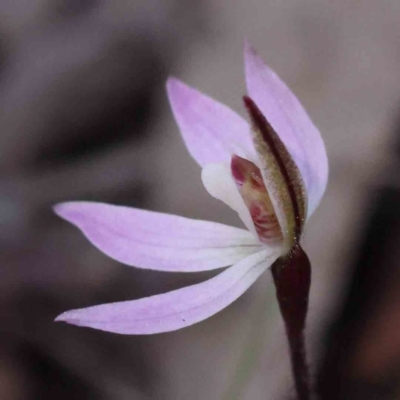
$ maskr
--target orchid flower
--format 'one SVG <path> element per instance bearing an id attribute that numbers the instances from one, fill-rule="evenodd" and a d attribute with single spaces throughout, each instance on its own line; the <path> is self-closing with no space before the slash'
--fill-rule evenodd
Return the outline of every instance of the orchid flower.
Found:
<path id="1" fill-rule="evenodd" d="M 94 246 L 110 257 L 124 264 L 140 268 L 171 272 L 195 272 L 225 268 L 222 272 L 207 281 L 162 294 L 136 300 L 94 306 L 66 312 L 57 317 L 57 321 L 123 334 L 151 334 L 176 330 L 192 325 L 208 318 L 225 308 L 245 292 L 276 260 L 287 258 L 298 244 L 306 222 L 318 205 L 327 185 L 328 165 L 324 144 L 318 131 L 295 96 L 273 71 L 268 68 L 250 45 L 245 45 L 245 66 L 248 95 L 244 101 L 252 126 L 230 109 L 174 78 L 167 80 L 167 90 L 171 107 L 188 151 L 202 168 L 201 176 L 204 186 L 211 196 L 222 201 L 238 213 L 247 230 L 216 223 L 120 206 L 91 202 L 66 202 L 55 206 L 55 213 L 79 228 Z"/>

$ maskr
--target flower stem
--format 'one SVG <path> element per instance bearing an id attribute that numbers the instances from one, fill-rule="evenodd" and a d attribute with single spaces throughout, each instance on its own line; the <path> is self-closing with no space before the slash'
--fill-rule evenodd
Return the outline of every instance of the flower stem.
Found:
<path id="1" fill-rule="evenodd" d="M 308 302 L 311 278 L 311 267 L 308 257 L 298 244 L 287 257 L 279 259 L 274 263 L 271 269 L 276 289 L 277 298 L 282 316 L 284 321 L 288 340 L 293 374 L 296 389 L 299 400 L 310 400 L 311 396 L 309 373 L 306 358 L 306 353 L 304 337 L 304 332 L 308 306 Z"/>

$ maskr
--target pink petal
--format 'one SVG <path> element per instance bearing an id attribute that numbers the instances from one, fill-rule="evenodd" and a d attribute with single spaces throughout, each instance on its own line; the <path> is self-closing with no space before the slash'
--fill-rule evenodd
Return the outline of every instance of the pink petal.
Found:
<path id="1" fill-rule="evenodd" d="M 246 158 L 254 154 L 253 147 L 249 133 L 249 127 L 245 120 L 230 109 L 224 105 L 188 86 L 182 82 L 174 78 L 169 78 L 167 82 L 167 90 L 171 107 L 185 143 L 190 153 L 197 162 L 202 166 L 211 163 L 230 162 L 230 158 L 233 152 Z"/>
<path id="2" fill-rule="evenodd" d="M 305 183 L 308 195 L 308 217 L 312 214 L 320 202 L 326 187 L 328 176 L 328 163 L 324 144 L 319 132 L 296 97 L 273 71 L 269 69 L 251 46 L 246 43 L 245 50 L 246 77 L 249 96 L 254 100 L 266 118 L 278 134 L 290 153 L 300 171 Z"/>
<path id="3" fill-rule="evenodd" d="M 193 272 L 216 269 L 234 264 L 248 255 L 259 251 L 259 244 L 250 233 L 244 230 L 212 222 L 190 219 L 182 217 L 125 207 L 91 202 L 69 202 L 56 205 L 54 210 L 59 216 L 76 225 L 97 248 L 112 258 L 122 263 L 135 267 L 167 271 Z"/>
<path id="4" fill-rule="evenodd" d="M 210 317 L 225 308 L 243 294 L 257 279 L 277 258 L 279 254 L 270 254 L 267 249 L 246 258 L 227 270 L 205 282 L 163 294 L 132 301 L 128 301 L 95 306 L 83 309 L 68 311 L 57 317 L 56 321 L 64 321 L 75 325 L 88 327 L 121 334 L 151 334 L 171 331 L 187 327 Z"/>

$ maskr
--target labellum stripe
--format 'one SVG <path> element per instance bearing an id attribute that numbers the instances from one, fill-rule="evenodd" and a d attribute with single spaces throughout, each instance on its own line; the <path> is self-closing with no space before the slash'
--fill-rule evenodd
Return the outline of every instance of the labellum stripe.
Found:
<path id="1" fill-rule="evenodd" d="M 275 210 L 280 223 L 285 220 L 287 237 L 290 248 L 299 241 L 303 226 L 306 213 L 306 198 L 304 185 L 299 171 L 289 153 L 277 134 L 251 98 L 244 96 L 243 99 L 252 122 L 255 147 L 260 159 L 260 162 L 264 164 L 261 169 L 265 181 L 267 189 L 272 200 L 275 197 L 280 206 L 280 210 Z M 265 171 L 269 171 L 270 175 L 267 180 L 265 177 Z M 268 185 L 268 181 L 273 183 L 272 187 Z M 284 231 L 285 226 L 281 226 Z"/>
<path id="2" fill-rule="evenodd" d="M 283 242 L 284 238 L 282 232 L 281 227 L 275 213 L 273 205 L 269 196 L 260 169 L 253 162 L 240 157 L 234 154 L 231 160 L 231 172 L 240 193 L 248 209 L 260 242 L 269 245 L 275 245 Z"/>

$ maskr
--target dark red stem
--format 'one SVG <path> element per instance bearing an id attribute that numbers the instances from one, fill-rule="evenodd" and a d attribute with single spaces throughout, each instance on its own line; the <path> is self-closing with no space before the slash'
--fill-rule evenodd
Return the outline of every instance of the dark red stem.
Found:
<path id="1" fill-rule="evenodd" d="M 300 246 L 296 245 L 289 256 L 280 259 L 274 263 L 271 269 L 276 288 L 277 297 L 280 309 L 285 325 L 288 339 L 292 368 L 297 395 L 299 400 L 310 400 L 311 396 L 309 373 L 306 358 L 306 352 L 304 338 L 304 332 L 308 306 L 308 302 L 311 279 L 311 268 L 309 260 L 307 256 Z"/>

